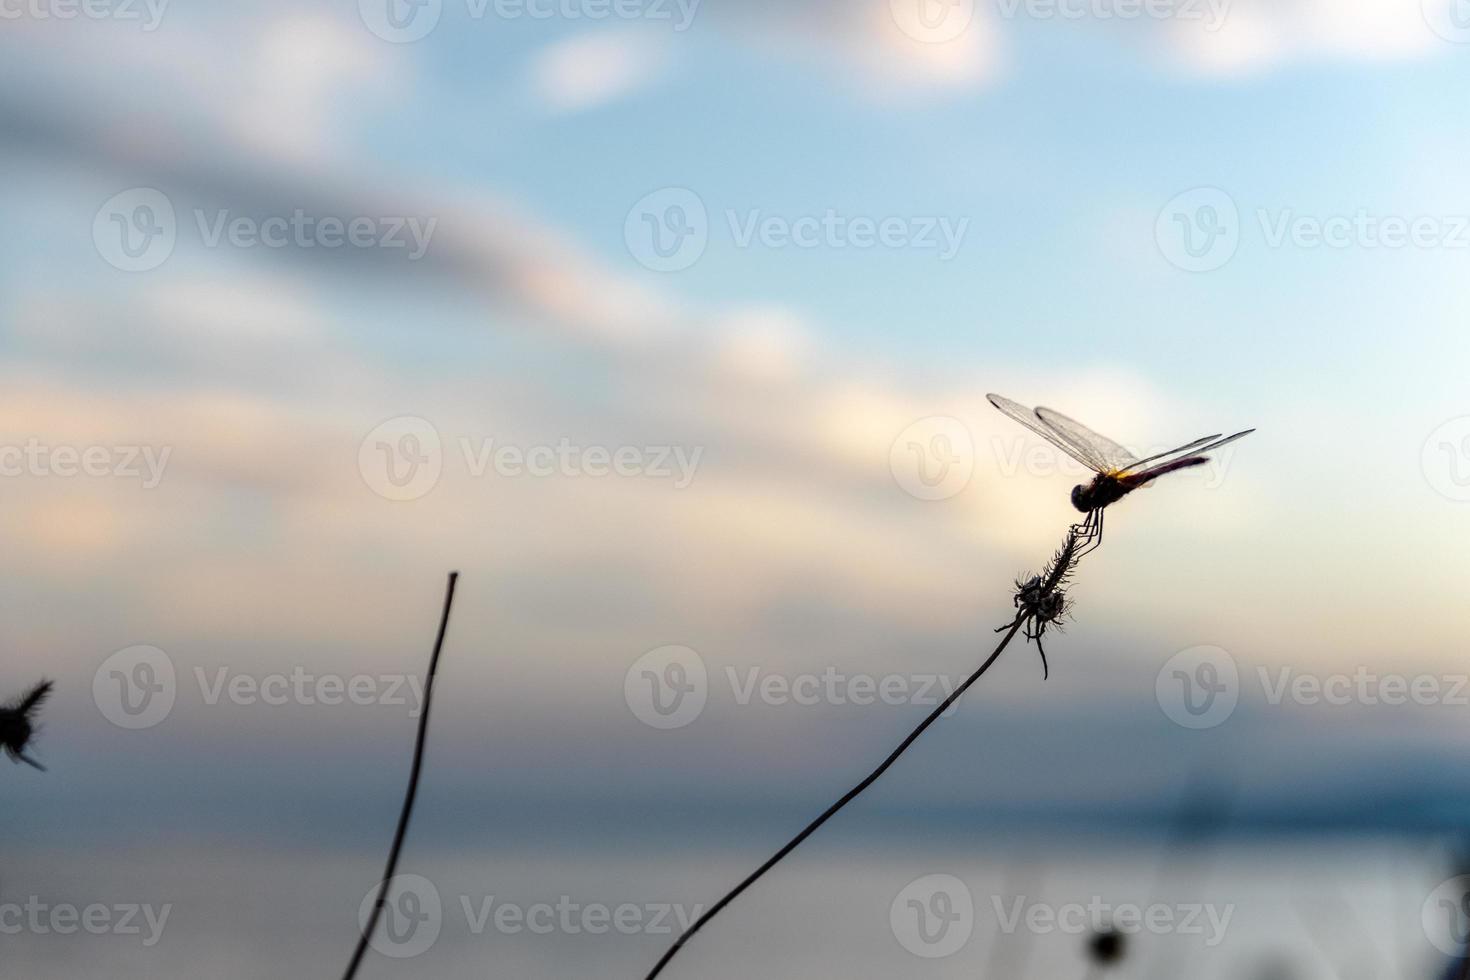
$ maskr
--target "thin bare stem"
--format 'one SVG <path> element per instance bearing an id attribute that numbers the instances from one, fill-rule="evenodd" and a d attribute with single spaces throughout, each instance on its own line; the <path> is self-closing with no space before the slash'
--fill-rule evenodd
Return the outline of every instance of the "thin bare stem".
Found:
<path id="1" fill-rule="evenodd" d="M 458 575 L 458 571 L 450 571 L 442 614 L 426 677 L 423 709 L 420 716 L 410 778 L 398 824 L 376 900 L 343 979 L 352 980 L 355 976 L 378 923 L 398 862 L 414 806 L 422 767 L 436 673 L 453 601 Z"/>
<path id="2" fill-rule="evenodd" d="M 828 820 L 870 786 L 961 696 L 980 678 L 997 659 L 1027 619 L 1024 613 L 1019 613 L 989 658 L 922 721 L 881 764 L 828 808 L 751 874 L 737 885 L 694 922 L 671 946 L 647 975 L 645 980 L 656 978 L 688 940 L 736 898 L 816 831 Z"/>

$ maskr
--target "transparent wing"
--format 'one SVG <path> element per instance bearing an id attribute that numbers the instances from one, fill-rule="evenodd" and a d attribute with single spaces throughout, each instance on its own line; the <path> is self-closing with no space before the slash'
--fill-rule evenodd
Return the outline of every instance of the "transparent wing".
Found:
<path id="1" fill-rule="evenodd" d="M 1105 437 L 1063 414 L 1044 407 L 1039 407 L 1034 411 L 1044 424 L 1060 433 L 1065 440 L 1074 444 L 1085 454 L 1079 458 L 1101 472 L 1116 472 L 1126 469 L 1136 459 L 1136 455 L 1125 447 Z"/>
<path id="2" fill-rule="evenodd" d="M 1218 448 L 1252 433 L 1256 429 L 1248 429 L 1225 437 L 1215 436 L 1205 437 L 1178 449 L 1152 457 L 1130 467 L 1130 471 L 1124 475 L 1130 485 L 1148 487 L 1157 477 L 1176 470 L 1204 464 L 1209 460 L 1202 453 Z M 1149 464 L 1146 469 L 1140 469 L 1141 464 Z M 1173 456 L 1167 460 L 1162 458 Z"/>
<path id="3" fill-rule="evenodd" d="M 1087 446 L 1073 442 L 1061 431 L 1051 426 L 1039 416 L 1039 412 L 1005 397 L 991 393 L 986 398 L 1000 411 L 1039 435 L 1074 459 L 1097 472 L 1104 472 L 1111 467 Z"/>
<path id="4" fill-rule="evenodd" d="M 1256 431 L 1254 427 L 1219 439 L 1192 451 L 1191 455 L 1195 455 L 1215 450 L 1227 444 L 1237 440 Z"/>
<path id="5" fill-rule="evenodd" d="M 1126 468 L 1134 474 L 1147 464 L 1154 464 L 1153 469 L 1158 469 L 1168 463 L 1158 462 L 1170 457 L 1177 459 L 1186 456 L 1197 457 L 1237 440 L 1255 431 L 1254 428 L 1223 437 L 1217 434 L 1198 439 L 1181 447 L 1143 459 L 1131 464 Z"/>
<path id="6" fill-rule="evenodd" d="M 1166 458 L 1179 455 L 1196 450 L 1213 440 L 1219 439 L 1221 435 L 1218 433 L 1200 438 L 1182 446 L 1141 459 L 1135 461 L 1129 464 L 1128 470 L 1135 471 L 1147 464 Z"/>

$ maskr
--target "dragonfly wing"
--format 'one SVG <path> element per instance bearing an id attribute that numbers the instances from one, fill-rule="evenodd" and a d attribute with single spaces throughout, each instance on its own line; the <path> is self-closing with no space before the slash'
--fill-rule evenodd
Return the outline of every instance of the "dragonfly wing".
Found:
<path id="1" fill-rule="evenodd" d="M 1052 427 L 1039 416 L 1039 412 L 1005 397 L 991 393 L 986 397 L 994 407 L 1042 437 L 1074 459 L 1097 472 L 1104 472 L 1108 467 L 1084 446 L 1079 445 L 1067 438 L 1063 432 Z"/>
<path id="2" fill-rule="evenodd" d="M 1036 413 L 1043 423 L 1057 431 L 1064 439 L 1077 447 L 1084 454 L 1077 457 L 1100 472 L 1116 472 L 1126 469 L 1137 456 L 1125 447 L 1083 425 L 1067 416 L 1048 408 L 1038 406 Z"/>
<path id="3" fill-rule="evenodd" d="M 1221 447 L 1255 431 L 1248 429 L 1225 437 L 1211 436 L 1142 462 L 1152 464 L 1147 469 L 1139 470 L 1134 469 L 1125 475 L 1127 482 L 1135 486 L 1146 486 L 1157 477 L 1176 470 L 1204 464 L 1209 461 L 1204 453 Z M 1161 461 L 1166 455 L 1176 458 Z"/>
<path id="4" fill-rule="evenodd" d="M 1227 444 L 1235 441 L 1254 432 L 1254 427 L 1216 440 L 1198 448 L 1192 451 L 1190 455 L 1197 455 L 1217 449 Z"/>
<path id="5" fill-rule="evenodd" d="M 1208 443 L 1221 437 L 1219 433 L 1200 438 L 1182 446 L 1132 462 L 1127 467 L 1130 471 L 1134 471 L 1147 464 L 1169 457 L 1174 457 L 1192 451 L 1197 451 Z"/>

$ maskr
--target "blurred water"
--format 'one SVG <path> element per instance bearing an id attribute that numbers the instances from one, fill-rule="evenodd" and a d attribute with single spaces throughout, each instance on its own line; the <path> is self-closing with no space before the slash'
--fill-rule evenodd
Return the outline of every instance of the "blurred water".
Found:
<path id="1" fill-rule="evenodd" d="M 1088 975 L 1085 929 L 1095 920 L 1141 910 L 1142 926 L 1126 938 L 1124 959 L 1107 976 L 1220 978 L 1432 977 L 1445 961 L 1427 939 L 1420 909 L 1449 871 L 1432 847 L 1392 842 L 1237 842 L 1188 858 L 1163 859 L 1159 848 L 966 842 L 947 849 L 892 840 L 861 845 L 815 841 L 729 909 L 679 955 L 668 977 L 928 977 L 1081 978 Z M 0 970 L 29 980 L 306 977 L 339 975 L 353 944 L 355 919 L 382 857 L 376 853 L 326 855 L 212 847 L 7 855 L 0 890 L 6 934 L 0 940 Z M 361 976 L 435 978 L 641 976 L 661 953 L 680 914 L 693 915 L 764 856 L 758 853 L 658 853 L 654 848 L 616 852 L 586 847 L 556 852 L 496 851 L 407 855 L 401 873 L 421 877 L 395 893 L 387 923 L 391 935 L 367 961 Z M 41 922 L 68 905 L 101 904 L 119 927 L 129 905 L 149 906 L 163 930 L 155 935 L 145 914 L 135 917 L 140 933 L 93 935 L 14 927 L 27 904 L 41 908 Z"/>

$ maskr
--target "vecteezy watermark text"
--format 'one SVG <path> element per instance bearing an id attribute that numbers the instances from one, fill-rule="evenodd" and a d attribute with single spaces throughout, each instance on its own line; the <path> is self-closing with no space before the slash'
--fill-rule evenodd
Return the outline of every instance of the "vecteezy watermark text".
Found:
<path id="1" fill-rule="evenodd" d="M 217 668 L 211 673 L 200 667 L 192 668 L 204 704 L 214 706 L 224 701 L 239 706 L 263 705 L 278 706 L 290 704 L 309 706 L 373 705 L 408 706 L 408 717 L 417 718 L 422 711 L 424 697 L 423 684 L 419 676 L 411 674 L 354 674 L 349 676 L 317 673 L 298 665 L 286 673 L 277 672 L 259 676 L 234 672 L 228 667 Z"/>
<path id="2" fill-rule="evenodd" d="M 30 20 L 39 21 L 106 20 L 122 22 L 137 21 L 145 33 L 158 29 L 170 0 L 0 0 L 0 21 Z"/>
<path id="3" fill-rule="evenodd" d="M 881 675 L 846 671 L 830 665 L 820 671 L 780 672 L 757 666 L 727 666 L 715 677 L 723 680 L 732 704 L 743 707 L 753 704 L 775 707 L 900 705 L 936 706 L 956 690 L 957 678 L 935 673 L 894 673 Z M 684 727 L 700 716 L 712 694 L 711 675 L 701 655 L 685 645 L 668 645 L 646 652 L 631 665 L 625 675 L 624 699 L 635 717 L 651 727 L 666 730 Z M 957 710 L 957 702 L 947 709 L 946 716 Z"/>
<path id="4" fill-rule="evenodd" d="M 410 718 L 418 718 L 424 706 L 423 680 L 416 674 L 343 674 L 316 671 L 297 664 L 288 670 L 263 673 L 243 673 L 226 666 L 208 669 L 196 665 L 191 671 L 203 705 L 210 707 L 226 704 L 242 707 L 295 705 L 332 708 L 378 706 L 406 709 Z M 103 716 L 118 727 L 133 730 L 155 727 L 169 717 L 181 693 L 180 675 L 171 656 L 155 646 L 137 645 L 114 652 L 94 671 L 93 701 Z"/>
<path id="5" fill-rule="evenodd" d="M 1205 947 L 1213 948 L 1223 942 L 1234 911 L 1233 905 L 1218 906 L 1208 903 L 1150 903 L 1111 902 L 1096 894 L 1085 901 L 1052 902 L 1033 899 L 1025 895 L 1008 896 L 992 895 L 989 903 L 999 932 L 1008 936 L 1021 931 L 1035 935 L 1063 934 L 1078 935 L 1112 928 L 1126 933 L 1145 932 L 1201 938 Z M 968 884 L 951 874 L 928 874 L 909 882 L 896 894 L 890 906 L 890 928 L 901 946 L 921 958 L 943 958 L 959 952 L 969 941 L 976 925 L 977 905 Z"/>
<path id="6" fill-rule="evenodd" d="M 401 252 L 408 261 L 417 261 L 427 253 L 439 218 L 432 216 L 367 214 L 348 215 L 318 214 L 298 207 L 283 215 L 242 215 L 227 209 L 194 208 L 191 213 L 199 244 L 204 248 L 265 249 L 378 249 Z M 111 265 L 125 272 L 143 272 L 159 267 L 172 255 L 182 230 L 191 226 L 180 222 L 172 201 L 160 190 L 145 187 L 126 190 L 105 201 L 93 218 L 93 242 L 100 256 Z"/>
<path id="7" fill-rule="evenodd" d="M 20 444 L 0 444 L 0 477 L 62 478 L 66 479 L 78 477 L 132 479 L 139 480 L 143 489 L 155 489 L 161 482 L 172 451 L 172 446 L 116 445 L 52 445 L 33 437 Z"/>
<path id="8" fill-rule="evenodd" d="M 906 426 L 890 443 L 889 468 L 897 484 L 910 495 L 924 501 L 944 501 L 964 491 L 971 481 L 977 461 L 976 442 L 967 424 L 950 416 L 928 416 Z M 989 454 L 999 475 L 1008 479 L 1019 475 L 1046 478 L 1060 473 L 1085 483 L 1093 478 L 1094 472 L 1081 463 L 1041 441 L 1023 436 L 991 436 L 988 441 Z M 1207 464 L 1182 473 L 1179 478 L 1201 481 L 1205 489 L 1215 489 L 1224 484 L 1236 450 L 1234 446 L 1211 453 Z M 1173 449 L 1174 445 L 1155 444 L 1138 450 L 1135 459 L 1141 459 Z"/>
<path id="9" fill-rule="evenodd" d="M 631 478 L 669 481 L 675 489 L 682 490 L 692 484 L 703 455 L 703 447 L 668 444 L 620 445 L 579 444 L 564 436 L 555 442 L 529 445 L 500 442 L 494 436 L 477 439 L 462 435 L 456 442 L 466 475 L 477 480 L 491 474 L 503 478 Z M 442 475 L 446 456 L 439 430 L 427 420 L 416 416 L 398 416 L 379 424 L 365 436 L 358 449 L 359 472 L 369 488 L 386 499 L 402 501 L 416 499 L 430 493 Z"/>
<path id="10" fill-rule="evenodd" d="M 1256 208 L 1253 214 L 1261 245 L 1270 250 L 1331 250 L 1396 251 L 1405 249 L 1461 251 L 1470 250 L 1470 214 L 1398 214 L 1359 207 L 1334 213 L 1306 213 L 1292 207 Z M 1176 267 L 1193 272 L 1209 272 L 1225 266 L 1243 245 L 1243 233 L 1249 225 L 1233 197 L 1217 187 L 1200 187 L 1181 193 L 1167 203 L 1156 218 L 1155 239 L 1164 258 Z"/>
<path id="11" fill-rule="evenodd" d="M 25 933 L 41 936 L 55 935 L 68 936 L 82 932 L 96 936 L 141 936 L 141 946 L 151 948 L 159 942 L 173 907 L 172 902 L 159 906 L 135 903 L 91 903 L 81 906 L 71 903 L 50 903 L 32 894 L 23 902 L 0 902 L 0 935 L 19 935 Z"/>
<path id="12" fill-rule="evenodd" d="M 1324 675 L 1299 672 L 1286 665 L 1273 670 L 1260 665 L 1257 669 L 1267 705 L 1277 706 L 1287 702 L 1304 706 L 1361 706 L 1441 705 L 1459 707 L 1470 706 L 1470 674 L 1424 674 L 1410 675 L 1379 672 L 1361 665 L 1351 673 L 1340 672 Z"/>
<path id="13" fill-rule="evenodd" d="M 1113 903 L 1093 895 L 1087 902 L 1045 903 L 1018 896 L 1008 900 L 993 894 L 992 904 L 1001 931 L 1009 936 L 1020 929 L 1036 935 L 1059 933 L 1078 935 L 1113 928 L 1126 933 L 1146 931 L 1155 935 L 1203 936 L 1203 946 L 1213 948 L 1222 942 L 1234 911 L 1233 905 L 1217 906 L 1211 903 L 1153 903 L 1146 905 L 1125 902 Z"/>
<path id="14" fill-rule="evenodd" d="M 671 24 L 674 32 L 685 32 L 692 24 L 701 0 L 463 0 L 463 16 L 472 22 L 492 18 L 508 21 L 518 20 L 588 22 L 616 20 Z M 437 27 L 445 8 L 445 0 L 359 0 L 359 12 L 365 26 L 378 37 L 392 43 L 410 43 L 424 38 Z"/>
<path id="15" fill-rule="evenodd" d="M 445 928 L 452 909 L 463 917 L 462 930 L 475 938 L 493 932 L 502 935 L 644 935 L 667 936 L 685 932 L 703 912 L 704 906 L 652 901 L 585 901 L 563 893 L 552 900 L 518 902 L 493 893 L 459 894 L 457 902 L 448 902 L 431 880 L 418 874 L 396 875 L 390 882 L 379 929 L 370 940 L 374 949 L 385 956 L 402 959 L 419 955 L 433 946 Z M 359 907 L 359 919 L 365 927 L 380 890 L 376 885 L 363 898 Z"/>
<path id="16" fill-rule="evenodd" d="M 1387 673 L 1362 664 L 1350 671 L 1310 673 L 1288 665 L 1274 666 L 1257 665 L 1253 673 L 1261 691 L 1258 704 L 1271 709 L 1291 705 L 1308 708 L 1329 707 L 1470 706 L 1470 673 Z M 1232 654 L 1218 646 L 1200 645 L 1176 653 L 1161 667 L 1156 679 L 1156 698 L 1165 715 L 1184 728 L 1207 729 L 1219 726 L 1232 716 L 1242 696 L 1242 674 Z"/>
<path id="17" fill-rule="evenodd" d="M 969 228 L 970 218 L 933 215 L 865 215 L 832 207 L 796 215 L 772 213 L 760 207 L 743 209 L 727 208 L 722 213 L 731 244 L 738 249 L 909 250 L 934 253 L 941 262 L 951 259 L 958 253 Z M 625 243 L 632 257 L 653 271 L 672 272 L 689 268 L 703 256 L 713 229 L 704 200 L 689 188 L 667 187 L 643 196 L 627 213 L 624 226 Z"/>
<path id="18" fill-rule="evenodd" d="M 1051 446 L 1026 436 L 992 436 L 988 442 L 1000 476 L 1007 478 L 1023 475 L 1030 477 L 1047 477 L 1060 473 L 1087 483 L 1096 473 L 1073 458 Z M 1235 445 L 1210 452 L 1207 464 L 1177 474 L 1180 479 L 1203 479 L 1204 489 L 1218 489 L 1225 481 L 1236 450 Z M 1143 459 L 1175 449 L 1176 445 L 1155 444 L 1136 451 L 1133 458 Z"/>
<path id="19" fill-rule="evenodd" d="M 997 11 L 1003 19 L 1065 20 L 1130 21 L 1142 20 L 1186 22 L 1201 22 L 1206 32 L 1217 32 L 1225 23 L 1232 0 L 995 0 Z"/>

